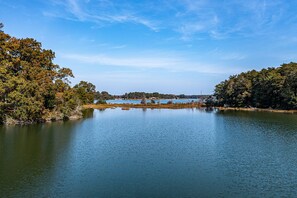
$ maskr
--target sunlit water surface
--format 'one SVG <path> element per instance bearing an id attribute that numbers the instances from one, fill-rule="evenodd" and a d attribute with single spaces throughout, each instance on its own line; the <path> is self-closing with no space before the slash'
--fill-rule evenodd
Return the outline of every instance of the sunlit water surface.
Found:
<path id="1" fill-rule="evenodd" d="M 140 109 L 125 111 L 118 109 L 109 109 L 104 111 L 89 112 L 86 119 L 78 121 L 71 121 L 63 123 L 42 124 L 28 126 L 0 127 L 0 197 L 145 197 L 282 197 L 297 197 L 297 115 L 257 112 L 229 112 L 225 113 L 186 109 L 180 110 L 144 110 Z"/>

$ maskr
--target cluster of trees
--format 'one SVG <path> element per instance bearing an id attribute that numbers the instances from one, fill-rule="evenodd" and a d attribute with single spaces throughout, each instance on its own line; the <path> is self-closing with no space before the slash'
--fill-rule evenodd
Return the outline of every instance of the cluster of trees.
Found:
<path id="1" fill-rule="evenodd" d="M 138 92 L 132 92 L 128 93 L 125 93 L 122 97 L 122 98 L 129 99 L 134 99 L 151 98 L 167 99 L 184 98 L 197 98 L 197 96 L 195 95 L 188 96 L 183 94 L 179 95 L 169 94 L 161 94 L 157 92 L 152 93 Z"/>
<path id="2" fill-rule="evenodd" d="M 227 105 L 233 107 L 251 107 L 264 108 L 287 109 L 297 109 L 297 63 L 290 63 L 281 65 L 280 67 L 263 69 L 261 71 L 257 71 L 253 70 L 236 75 L 230 76 L 229 79 L 222 82 L 215 87 L 215 94 L 217 101 L 218 105 Z"/>
<path id="3" fill-rule="evenodd" d="M 94 101 L 96 93 L 96 86 L 91 83 L 84 81 L 80 81 L 78 84 L 73 87 L 82 105 L 83 104 L 92 104 Z"/>
<path id="4" fill-rule="evenodd" d="M 13 37 L 0 31 L 0 123 L 5 123 L 11 120 L 21 123 L 41 122 L 49 118 L 54 120 L 57 115 L 66 119 L 72 115 L 80 113 L 79 105 L 94 102 L 95 86 L 89 83 L 83 81 L 71 88 L 69 78 L 74 77 L 72 71 L 68 68 L 62 68 L 58 65 L 53 63 L 56 54 L 50 50 L 42 49 L 42 44 L 31 38 L 21 39 Z M 0 23 L 0 30 L 1 30 L 4 24 Z"/>
<path id="5" fill-rule="evenodd" d="M 170 99 L 173 98 L 175 98 L 175 96 L 171 94 L 161 94 L 157 92 L 152 93 L 138 92 L 132 92 L 128 93 L 125 93 L 122 97 L 122 98 L 127 99 L 136 99 L 149 98 L 153 97 L 158 98 L 164 98 L 166 97 Z"/>
<path id="6" fill-rule="evenodd" d="M 106 100 L 111 100 L 115 99 L 115 96 L 111 95 L 106 91 L 102 91 L 101 94 L 98 90 L 98 92 L 96 92 L 95 96 L 95 100 L 97 100 L 96 104 L 105 104 L 107 103 Z"/>
<path id="7" fill-rule="evenodd" d="M 95 95 L 95 99 L 98 100 L 106 101 L 107 100 L 111 100 L 115 99 L 115 96 L 114 96 L 110 94 L 106 91 L 102 91 L 102 92 L 97 91 Z"/>

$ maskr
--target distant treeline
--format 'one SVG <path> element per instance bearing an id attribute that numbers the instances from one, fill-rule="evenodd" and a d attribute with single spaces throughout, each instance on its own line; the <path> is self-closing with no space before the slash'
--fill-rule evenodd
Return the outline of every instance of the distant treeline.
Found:
<path id="1" fill-rule="evenodd" d="M 174 99 L 178 98 L 183 99 L 187 98 L 192 99 L 198 99 L 196 98 L 201 97 L 203 96 L 195 95 L 188 95 L 182 94 L 178 95 L 172 94 L 163 94 L 156 92 L 151 93 L 141 92 L 129 92 L 131 93 L 126 93 L 123 95 L 118 97 L 120 97 L 126 99 L 137 99 L 150 98 L 167 99 Z"/>
<path id="2" fill-rule="evenodd" d="M 280 67 L 263 69 L 261 71 L 257 71 L 253 70 L 236 75 L 230 76 L 229 79 L 222 82 L 215 87 L 215 94 L 217 101 L 218 105 L 223 106 L 225 105 L 233 107 L 252 107 L 263 108 L 286 109 L 297 109 L 297 63 L 290 62 L 292 63 L 280 65 Z"/>
<path id="3" fill-rule="evenodd" d="M 95 94 L 95 100 L 97 100 L 96 104 L 105 104 L 107 99 L 108 100 L 121 99 L 127 99 L 125 100 L 132 99 L 148 99 L 152 98 L 159 99 L 195 99 L 199 98 L 201 99 L 205 99 L 209 97 L 209 95 L 188 95 L 182 94 L 178 95 L 172 94 L 161 94 L 157 92 L 150 93 L 142 92 L 134 92 L 126 93 L 123 95 L 111 95 L 106 91 L 99 92 L 98 90 Z"/>

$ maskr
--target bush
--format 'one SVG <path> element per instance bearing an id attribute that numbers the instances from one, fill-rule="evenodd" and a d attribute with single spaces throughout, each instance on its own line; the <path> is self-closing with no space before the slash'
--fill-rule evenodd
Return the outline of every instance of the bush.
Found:
<path id="1" fill-rule="evenodd" d="M 142 104 L 146 105 L 146 99 L 144 97 L 141 101 L 141 105 Z"/>
<path id="2" fill-rule="evenodd" d="M 106 104 L 108 103 L 104 100 L 99 100 L 95 103 L 98 104 Z"/>

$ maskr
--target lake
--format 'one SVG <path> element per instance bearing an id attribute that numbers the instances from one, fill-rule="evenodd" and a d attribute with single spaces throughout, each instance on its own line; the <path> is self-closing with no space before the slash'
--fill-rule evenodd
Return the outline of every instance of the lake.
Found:
<path id="1" fill-rule="evenodd" d="M 108 109 L 103 111 L 96 110 L 87 113 L 86 118 L 78 121 L 59 122 L 48 124 L 41 124 L 26 126 L 18 126 L 0 127 L 0 197 L 147 197 L 297 197 L 297 115 L 262 112 L 208 112 L 197 109 L 165 110 L 146 110 L 138 109 L 127 111 L 123 111 L 119 109 Z"/>

